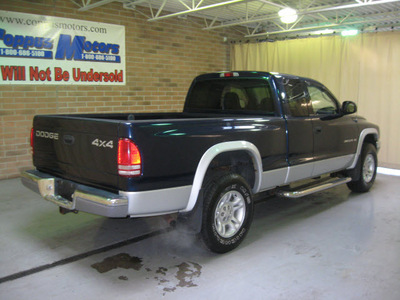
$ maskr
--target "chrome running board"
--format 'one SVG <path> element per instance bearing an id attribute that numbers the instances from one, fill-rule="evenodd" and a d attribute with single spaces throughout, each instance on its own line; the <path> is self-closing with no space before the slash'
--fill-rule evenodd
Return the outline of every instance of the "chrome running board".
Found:
<path id="1" fill-rule="evenodd" d="M 344 184 L 350 182 L 352 179 L 349 177 L 343 178 L 339 178 L 335 177 L 337 178 L 328 178 L 328 180 L 321 181 L 317 183 L 310 185 L 298 187 L 296 190 L 281 190 L 277 192 L 277 195 L 284 197 L 291 198 L 298 198 L 312 194 L 318 192 Z"/>

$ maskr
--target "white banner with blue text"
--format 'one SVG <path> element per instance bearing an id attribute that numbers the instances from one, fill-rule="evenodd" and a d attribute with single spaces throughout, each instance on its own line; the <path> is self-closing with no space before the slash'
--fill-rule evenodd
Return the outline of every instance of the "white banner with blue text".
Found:
<path id="1" fill-rule="evenodd" d="M 126 80 L 125 65 L 125 27 L 118 25 L 63 18 L 20 13 L 0 10 L 0 84 L 26 84 L 91 85 L 125 85 Z"/>

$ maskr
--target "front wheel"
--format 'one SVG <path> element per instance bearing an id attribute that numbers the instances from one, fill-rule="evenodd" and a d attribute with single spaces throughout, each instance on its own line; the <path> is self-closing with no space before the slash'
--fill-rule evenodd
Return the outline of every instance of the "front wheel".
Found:
<path id="1" fill-rule="evenodd" d="M 347 184 L 350 189 L 355 192 L 367 192 L 372 186 L 375 180 L 377 168 L 377 152 L 375 146 L 368 143 L 363 146 L 360 157 L 360 163 L 358 167 L 360 168 L 360 174 L 358 180 L 352 181 Z"/>
<path id="2" fill-rule="evenodd" d="M 210 180 L 205 188 L 205 193 L 201 234 L 204 244 L 212 251 L 218 253 L 224 253 L 232 250 L 238 246 L 243 240 L 248 232 L 252 221 L 253 213 L 253 203 L 251 190 L 244 178 L 237 174 L 229 173 Z"/>

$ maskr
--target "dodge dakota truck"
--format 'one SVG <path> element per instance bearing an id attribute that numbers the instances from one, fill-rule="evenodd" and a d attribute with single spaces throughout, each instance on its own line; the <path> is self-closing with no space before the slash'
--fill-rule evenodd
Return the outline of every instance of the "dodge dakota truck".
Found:
<path id="1" fill-rule="evenodd" d="M 357 108 L 354 102 L 346 101 L 341 104 L 327 88 L 315 80 L 277 73 L 239 71 L 204 74 L 195 78 L 188 92 L 183 111 L 179 113 L 132 113 L 53 115 L 34 116 L 31 136 L 34 170 L 24 171 L 21 176 L 23 184 L 60 207 L 60 212 L 81 211 L 113 218 L 142 217 L 173 214 L 178 216 L 178 220 L 194 229 L 211 251 L 223 253 L 236 248 L 245 237 L 251 225 L 254 207 L 254 195 L 268 190 L 283 197 L 300 197 L 345 183 L 354 192 L 367 192 L 375 181 L 379 143 L 379 128 L 356 115 Z"/>

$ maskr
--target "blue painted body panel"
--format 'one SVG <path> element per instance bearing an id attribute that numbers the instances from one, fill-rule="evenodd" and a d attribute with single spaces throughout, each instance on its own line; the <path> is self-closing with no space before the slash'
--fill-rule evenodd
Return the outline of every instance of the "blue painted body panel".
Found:
<path id="1" fill-rule="evenodd" d="M 260 111 L 224 111 L 206 110 L 190 107 L 188 99 L 198 83 L 206 81 L 236 80 L 234 78 L 223 78 L 220 73 L 201 75 L 196 78 L 189 90 L 183 113 L 111 114 L 58 115 L 35 116 L 33 125 L 35 132 L 56 133 L 59 139 L 41 137 L 40 133 L 35 137 L 33 163 L 38 170 L 79 183 L 111 191 L 144 191 L 192 184 L 196 169 L 204 153 L 215 144 L 230 141 L 247 141 L 255 145 L 260 152 L 263 171 L 278 169 L 307 162 L 355 152 L 355 145 L 343 145 L 342 140 L 356 139 L 364 127 L 377 127 L 364 121 L 358 122 L 349 116 L 338 116 L 329 120 L 314 116 L 301 118 L 291 117 L 283 95 L 285 91 L 283 79 L 298 77 L 262 72 L 236 72 L 237 78 L 248 80 L 263 80 L 270 90 L 275 110 L 267 114 Z M 117 146 L 119 138 L 130 138 L 137 144 L 142 157 L 142 176 L 137 178 L 120 177 L 117 172 Z M 314 128 L 317 126 L 323 128 L 327 135 L 322 134 L 315 138 Z"/>

